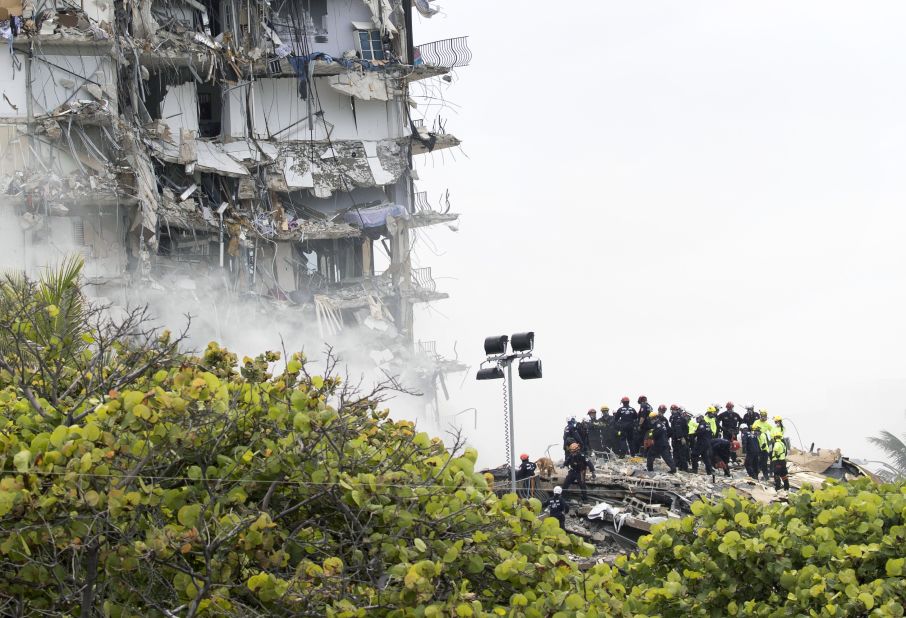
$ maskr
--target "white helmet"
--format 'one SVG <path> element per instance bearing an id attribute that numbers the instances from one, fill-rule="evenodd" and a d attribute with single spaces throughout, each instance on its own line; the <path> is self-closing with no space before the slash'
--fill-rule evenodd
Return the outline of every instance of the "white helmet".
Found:
<path id="1" fill-rule="evenodd" d="M 749 428 L 750 427 L 746 424 L 741 424 L 740 426 L 740 430 L 748 430 Z"/>
<path id="2" fill-rule="evenodd" d="M 745 409 L 748 410 L 754 410 L 755 406 L 754 405 L 750 403 L 745 405 Z"/>
<path id="3" fill-rule="evenodd" d="M 560 486 L 555 486 L 553 490 L 554 495 L 558 495 L 562 494 L 562 487 Z"/>

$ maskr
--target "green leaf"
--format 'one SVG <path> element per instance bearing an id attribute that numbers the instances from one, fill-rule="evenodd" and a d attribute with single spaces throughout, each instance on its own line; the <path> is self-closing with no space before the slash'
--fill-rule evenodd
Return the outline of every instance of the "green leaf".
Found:
<path id="1" fill-rule="evenodd" d="M 197 504 L 184 505 L 179 509 L 177 517 L 178 522 L 187 528 L 195 528 L 197 526 L 201 511 L 201 505 Z"/>
<path id="2" fill-rule="evenodd" d="M 25 473 L 29 471 L 31 460 L 31 452 L 25 449 L 20 451 L 14 456 L 13 461 L 16 470 L 21 473 Z"/>
<path id="3" fill-rule="evenodd" d="M 414 540 L 414 544 L 416 548 L 419 552 L 423 553 L 427 550 L 427 546 L 423 540 L 419 538 L 415 538 Z"/>
<path id="4" fill-rule="evenodd" d="M 888 559 L 886 563 L 886 573 L 888 577 L 897 577 L 903 574 L 904 567 L 904 563 L 906 563 L 906 559 L 902 558 L 896 559 Z"/>

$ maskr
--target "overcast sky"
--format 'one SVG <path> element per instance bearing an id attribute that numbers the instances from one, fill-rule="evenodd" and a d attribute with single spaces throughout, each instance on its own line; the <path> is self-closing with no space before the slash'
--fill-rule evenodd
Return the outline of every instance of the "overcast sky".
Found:
<path id="1" fill-rule="evenodd" d="M 469 435 L 487 465 L 504 463 L 501 383 L 474 381 L 484 335 L 535 329 L 545 379 L 516 384 L 516 449 L 539 457 L 549 443 L 560 442 L 565 419 L 606 403 L 615 409 L 621 396 L 647 394 L 653 403 L 678 403 L 700 413 L 712 401 L 750 402 L 793 420 L 806 446 L 841 447 L 849 456 L 878 456 L 863 438 L 885 427 L 899 434 L 906 430 L 903 348 L 906 313 L 904 205 L 906 198 L 906 4 L 899 2 L 767 2 L 749 3 L 648 1 L 506 2 L 437 0 L 445 12 L 429 20 L 416 18 L 416 43 L 468 34 L 474 58 L 445 92 L 447 129 L 465 141 L 462 149 L 420 158 L 421 187 L 435 196 L 449 187 L 454 210 L 463 214 L 459 233 L 433 227 L 416 247 L 416 262 L 433 268 L 439 287 L 452 297 L 418 312 L 417 334 L 451 356 L 454 342 L 471 373 L 450 379 L 454 398 L 444 406 L 448 415 L 473 405 L 479 407 L 478 431 Z"/>

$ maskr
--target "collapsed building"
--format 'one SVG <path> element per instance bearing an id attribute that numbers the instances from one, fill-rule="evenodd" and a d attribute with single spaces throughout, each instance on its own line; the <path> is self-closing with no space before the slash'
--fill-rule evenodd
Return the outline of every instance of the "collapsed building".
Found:
<path id="1" fill-rule="evenodd" d="M 463 368 L 437 354 L 434 343 L 415 340 L 413 305 L 447 298 L 437 287 L 430 267 L 413 265 L 412 247 L 422 227 L 456 224 L 448 194 L 435 206 L 418 187 L 414 159 L 460 145 L 439 116 L 429 117 L 416 92 L 418 83 L 427 100 L 451 79 L 449 73 L 472 58 L 464 37 L 415 46 L 413 39 L 413 9 L 426 18 L 439 11 L 429 0 L 80 0 L 0 0 L 0 36 L 8 50 L 0 62 L 0 263 L 31 271 L 73 251 L 85 256 L 84 273 L 94 296 L 125 304 L 154 297 L 187 313 L 208 314 L 217 325 L 215 336 L 250 323 L 276 319 L 316 331 L 321 340 L 355 327 L 368 335 L 355 341 L 378 368 L 413 371 L 417 389 L 435 395 L 445 373 Z"/>

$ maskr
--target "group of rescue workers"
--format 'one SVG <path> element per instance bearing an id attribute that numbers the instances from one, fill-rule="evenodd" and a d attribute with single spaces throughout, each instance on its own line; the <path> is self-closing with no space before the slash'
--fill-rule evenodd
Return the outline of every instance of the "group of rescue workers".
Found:
<path id="1" fill-rule="evenodd" d="M 733 402 L 727 402 L 724 410 L 718 403 L 710 406 L 704 414 L 694 416 L 681 406 L 675 404 L 670 406 L 660 405 L 656 411 L 644 395 L 638 398 L 639 410 L 631 406 L 629 397 L 623 397 L 619 408 L 612 415 L 608 406 L 601 406 L 600 411 L 589 409 L 585 420 L 578 422 L 573 417 L 568 421 L 563 436 L 563 445 L 568 472 L 562 487 L 555 487 L 553 496 L 546 506 L 551 514 L 563 525 L 568 506 L 561 493 L 575 484 L 579 486 L 583 500 L 587 498 L 586 471 L 596 478 L 591 455 L 646 456 L 648 470 L 653 472 L 655 459 L 662 458 L 673 475 L 678 471 L 698 473 L 700 460 L 708 476 L 720 469 L 725 476 L 730 476 L 730 462 L 736 462 L 739 451 L 743 452 L 745 470 L 755 480 L 761 475 L 769 482 L 772 472 L 775 490 L 789 490 L 787 463 L 788 444 L 785 438 L 782 417 L 776 416 L 769 422 L 767 410 L 755 411 L 755 405 L 746 405 L 743 416 L 736 412 Z M 516 480 L 527 479 L 535 475 L 536 465 L 523 453 Z"/>

